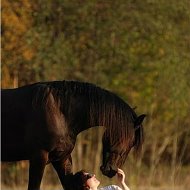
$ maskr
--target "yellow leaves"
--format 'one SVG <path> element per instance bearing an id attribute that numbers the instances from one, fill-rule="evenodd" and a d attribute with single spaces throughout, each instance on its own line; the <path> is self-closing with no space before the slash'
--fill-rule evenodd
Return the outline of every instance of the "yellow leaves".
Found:
<path id="1" fill-rule="evenodd" d="M 132 91 L 131 89 L 130 93 L 132 98 L 137 99 L 137 101 L 140 97 L 140 96 L 139 92 L 138 92 L 134 90 Z"/>
<path id="2" fill-rule="evenodd" d="M 23 6 L 21 3 L 21 7 L 17 6 L 16 7 L 14 2 L 13 5 L 11 1 L 11 3 L 6 0 L 4 0 L 2 4 L 3 9 L 2 14 L 2 18 L 3 24 L 5 28 L 11 30 L 12 32 L 15 31 L 14 35 L 22 34 L 22 33 L 27 31 L 27 28 L 30 22 L 29 15 L 27 15 L 27 12 L 22 12 L 24 13 L 23 15 L 19 12 L 23 9 L 22 6 Z"/>
<path id="3" fill-rule="evenodd" d="M 160 48 L 158 53 L 159 53 L 160 56 L 162 56 L 166 53 L 165 52 L 163 48 Z"/>
<path id="4" fill-rule="evenodd" d="M 21 72 L 21 64 L 25 64 L 33 58 L 35 51 L 33 47 L 28 43 L 27 38 L 28 32 L 32 28 L 32 24 L 33 20 L 31 15 L 32 11 L 32 2 L 28 0 L 23 0 L 13 1 L 3 0 L 2 3 L 2 60 L 3 64 L 2 69 L 2 87 L 14 87 L 18 85 L 18 80 L 20 80 L 18 77 L 18 70 Z"/>
<path id="5" fill-rule="evenodd" d="M 32 26 L 32 20 L 30 14 L 32 10 L 31 9 L 31 2 L 28 0 L 19 1 L 15 2 L 10 2 L 6 0 L 2 1 L 2 27 L 3 31 L 2 38 L 2 47 L 3 45 L 2 51 L 7 53 L 5 55 L 10 54 L 9 59 L 11 59 L 12 60 L 8 60 L 8 58 L 4 57 L 5 60 L 10 62 L 17 61 L 20 56 L 26 60 L 30 60 L 33 56 L 34 53 L 31 47 L 27 44 L 26 39 L 25 37 L 28 31 Z"/>
<path id="6" fill-rule="evenodd" d="M 6 65 L 2 65 L 1 70 L 2 68 L 1 72 L 3 73 L 2 78 L 1 84 L 2 88 L 11 88 L 9 87 L 13 86 L 13 82 L 11 78 L 9 70 Z"/>
<path id="7" fill-rule="evenodd" d="M 24 59 L 28 61 L 32 59 L 34 55 L 34 51 L 31 49 L 25 49 L 23 52 L 23 57 L 26 58 Z"/>

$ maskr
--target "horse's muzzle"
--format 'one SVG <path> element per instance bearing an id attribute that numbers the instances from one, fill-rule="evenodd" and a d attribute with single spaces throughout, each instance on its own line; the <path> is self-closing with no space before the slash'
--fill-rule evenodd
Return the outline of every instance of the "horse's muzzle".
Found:
<path id="1" fill-rule="evenodd" d="M 115 167 L 114 169 L 110 166 L 105 166 L 107 167 L 101 166 L 100 169 L 102 171 L 103 175 L 107 176 L 107 177 L 111 178 L 116 175 L 117 171 L 117 170 Z"/>

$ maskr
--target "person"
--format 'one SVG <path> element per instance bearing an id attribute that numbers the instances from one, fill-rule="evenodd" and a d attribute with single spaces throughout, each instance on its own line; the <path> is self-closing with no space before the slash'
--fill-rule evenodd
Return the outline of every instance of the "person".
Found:
<path id="1" fill-rule="evenodd" d="M 100 185 L 100 181 L 98 180 L 94 174 L 91 174 L 85 171 L 86 170 L 82 170 L 78 172 L 77 172 L 70 178 L 70 182 L 66 184 L 65 190 L 130 190 L 128 186 L 126 185 L 125 180 L 125 175 L 124 171 L 118 168 L 117 172 L 116 176 L 117 175 L 118 180 L 121 187 L 120 187 L 116 185 L 110 185 L 105 187 L 99 188 L 97 187 Z"/>

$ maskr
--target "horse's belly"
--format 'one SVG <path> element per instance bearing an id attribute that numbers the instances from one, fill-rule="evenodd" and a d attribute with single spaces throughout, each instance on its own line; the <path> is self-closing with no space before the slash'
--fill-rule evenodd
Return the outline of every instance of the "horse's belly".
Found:
<path id="1" fill-rule="evenodd" d="M 13 161 L 28 160 L 29 158 L 29 157 L 25 148 L 23 144 L 19 144 L 18 142 L 14 144 L 7 144 L 2 145 L 1 150 L 1 161 Z"/>
<path id="2" fill-rule="evenodd" d="M 4 161 L 16 161 L 28 159 L 28 158 L 25 148 L 26 150 L 25 141 L 25 137 L 23 127 L 19 126 L 17 122 L 13 119 L 14 120 L 7 120 L 7 118 L 3 120 L 2 121 L 1 140 L 1 160 Z"/>

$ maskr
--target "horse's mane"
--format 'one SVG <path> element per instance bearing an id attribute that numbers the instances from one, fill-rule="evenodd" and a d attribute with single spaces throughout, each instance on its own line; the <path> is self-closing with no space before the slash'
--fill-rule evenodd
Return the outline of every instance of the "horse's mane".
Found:
<path id="1" fill-rule="evenodd" d="M 131 141 L 131 138 L 136 138 L 134 146 L 137 151 L 141 146 L 143 139 L 143 131 L 142 127 L 138 128 L 135 132 L 135 137 L 134 137 L 134 121 L 136 120 L 137 116 L 133 109 L 131 107 L 115 94 L 109 91 L 96 86 L 94 84 L 75 81 L 55 81 L 53 82 L 41 83 L 42 89 L 49 88 L 48 93 L 53 92 L 54 98 L 58 101 L 62 101 L 64 98 L 64 107 L 67 101 L 69 107 L 69 100 L 71 96 L 75 96 L 80 95 L 85 96 L 89 108 L 88 112 L 89 114 L 88 119 L 89 117 L 89 126 L 91 127 L 99 125 L 106 127 L 106 136 L 111 142 L 109 143 L 113 146 L 117 146 L 118 142 L 122 144 L 122 141 L 126 143 L 126 139 Z M 41 97 L 40 99 L 45 100 L 44 96 L 39 91 L 37 95 Z M 125 146 L 125 144 L 122 145 Z"/>

